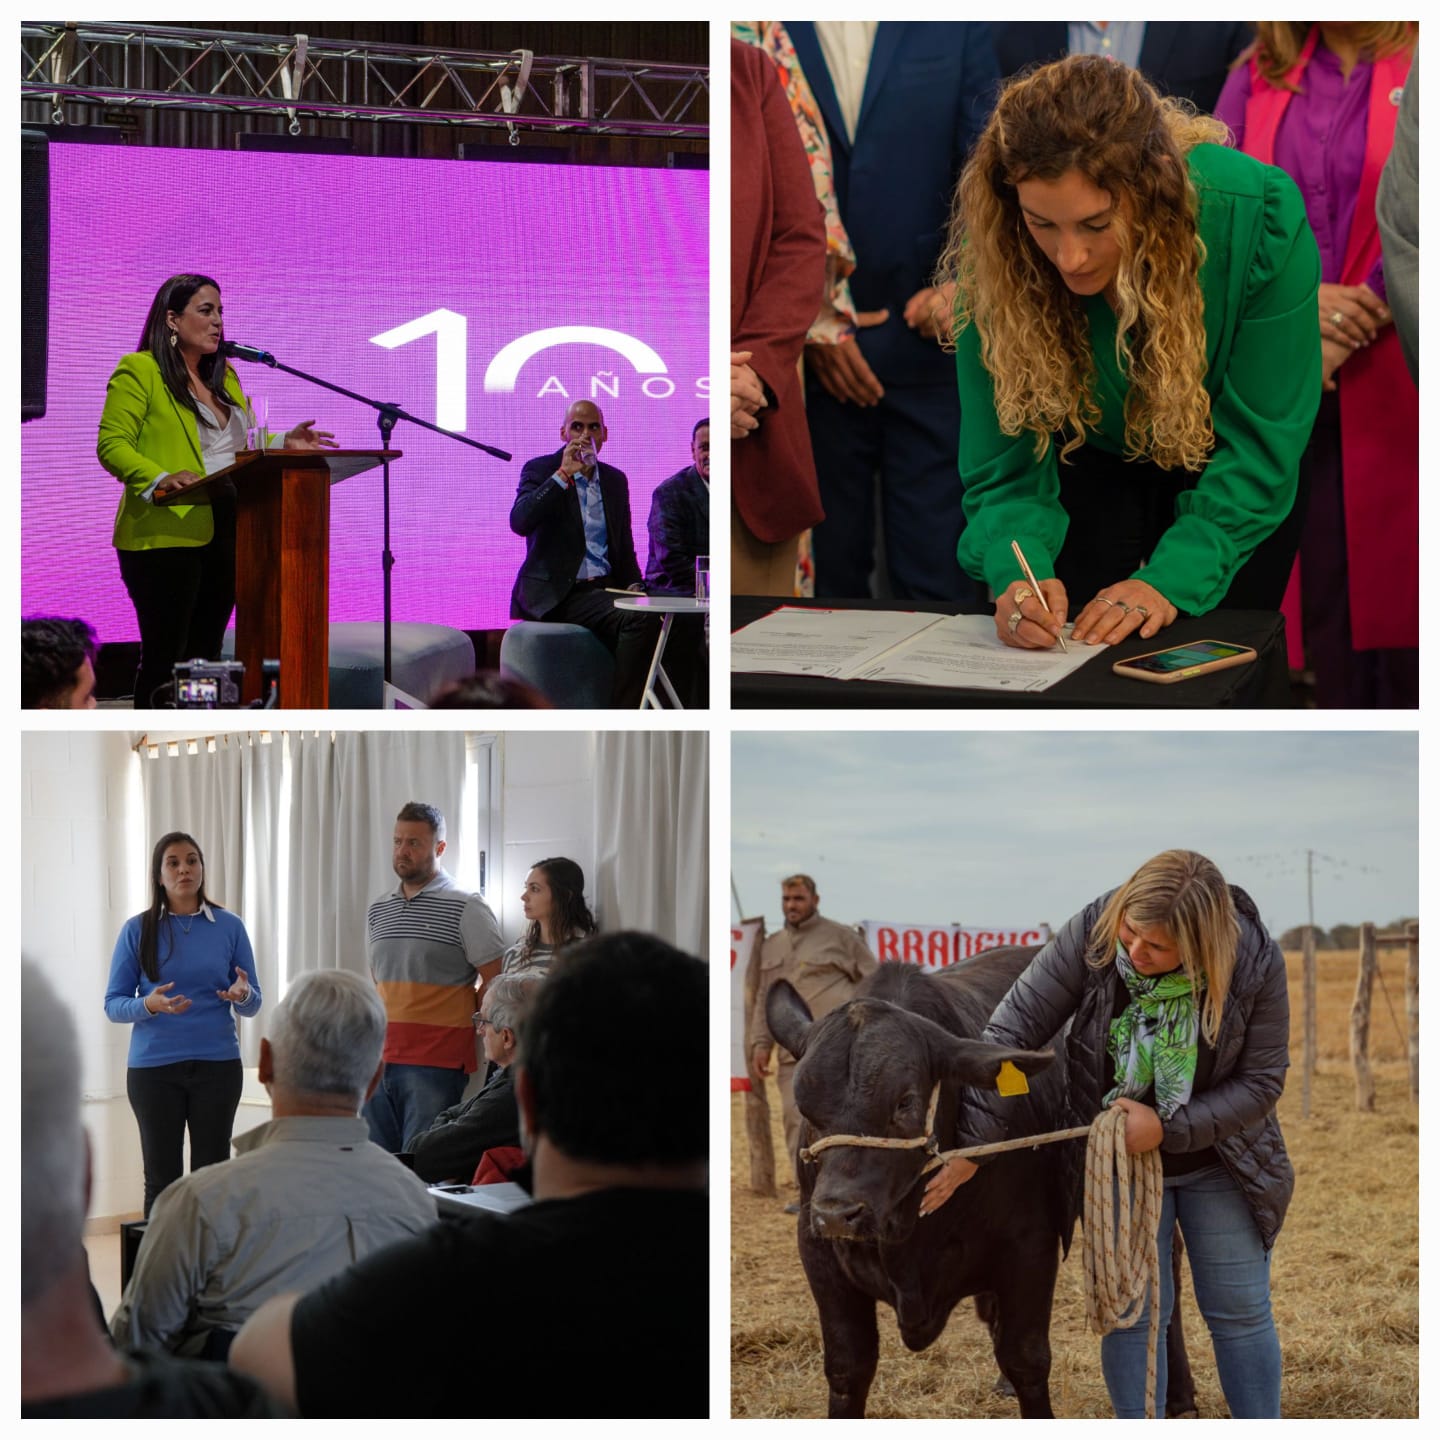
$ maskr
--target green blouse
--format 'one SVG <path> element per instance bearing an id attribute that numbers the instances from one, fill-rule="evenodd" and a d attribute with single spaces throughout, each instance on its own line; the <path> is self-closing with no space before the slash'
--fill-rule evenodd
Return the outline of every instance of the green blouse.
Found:
<path id="1" fill-rule="evenodd" d="M 1198 195 L 1197 227 L 1208 251 L 1199 275 L 1206 319 L 1207 389 L 1211 398 L 1215 446 L 1195 485 L 1177 496 L 1175 518 L 1136 577 L 1149 582 L 1182 612 L 1205 614 L 1221 600 L 1244 562 L 1287 516 L 1296 496 L 1298 469 L 1319 406 L 1321 358 L 1316 303 L 1321 261 L 1298 188 L 1284 172 L 1219 145 L 1200 145 L 1189 156 L 1190 174 Z M 967 524 L 957 551 L 963 568 L 999 592 L 1022 575 L 1009 546 L 1017 539 L 1039 578 L 1050 578 L 1069 523 L 1059 498 L 1057 444 L 1037 463 L 1032 431 L 1008 437 L 997 428 L 992 379 L 981 361 L 979 339 L 972 324 L 957 339 L 957 367 L 961 406 L 959 462 Z M 1081 298 L 1090 326 L 1096 371 L 1095 397 L 1103 418 L 1085 441 L 1115 454 L 1124 454 L 1124 399 L 1129 385 L 1115 358 L 1115 316 L 1103 296 Z M 1072 613 L 1092 597 L 1074 596 Z"/>

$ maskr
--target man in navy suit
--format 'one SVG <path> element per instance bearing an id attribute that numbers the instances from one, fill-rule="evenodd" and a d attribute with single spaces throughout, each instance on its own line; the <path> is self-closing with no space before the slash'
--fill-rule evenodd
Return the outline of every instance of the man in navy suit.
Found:
<path id="1" fill-rule="evenodd" d="M 627 478 L 621 470 L 600 462 L 597 455 L 609 436 L 601 410 L 589 400 L 571 403 L 561 429 L 562 449 L 525 463 L 509 519 L 512 531 L 526 539 L 526 554 L 512 592 L 512 618 L 576 624 L 593 631 L 616 658 L 611 704 L 620 708 L 639 708 L 659 625 L 653 617 L 616 609 L 608 589 L 641 588 L 641 574 L 634 549 Z"/>
<path id="2" fill-rule="evenodd" d="M 855 337 L 834 345 L 806 345 L 807 411 L 826 519 L 813 531 L 817 595 L 864 597 L 875 562 L 874 481 L 879 472 L 889 588 L 898 597 L 962 601 L 979 598 L 975 584 L 959 567 L 956 552 L 963 519 L 957 457 L 960 418 L 953 359 L 923 328 L 935 294 L 929 284 L 943 245 L 953 192 L 967 152 L 982 127 L 999 78 L 986 24 L 956 22 L 784 22 L 830 133 L 837 205 L 858 259 L 849 283 L 862 325 Z"/>
<path id="3" fill-rule="evenodd" d="M 1191 100 L 1201 112 L 1212 112 L 1233 62 L 1255 36 L 1251 22 L 1078 22 L 1042 21 L 996 23 L 993 28 L 995 49 L 1002 77 L 1008 78 L 1033 63 L 1054 61 L 1072 53 L 1107 53 L 1141 71 L 1162 93 Z"/>

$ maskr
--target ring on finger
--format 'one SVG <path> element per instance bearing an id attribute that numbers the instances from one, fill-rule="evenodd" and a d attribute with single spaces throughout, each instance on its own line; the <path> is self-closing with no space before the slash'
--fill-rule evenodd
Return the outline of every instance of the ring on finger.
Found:
<path id="1" fill-rule="evenodd" d="M 1131 612 L 1132 607 L 1121 601 L 1117 601 L 1113 604 L 1118 608 L 1121 609 L 1123 613 L 1128 614 Z"/>
<path id="2" fill-rule="evenodd" d="M 1099 602 L 1111 607 L 1117 603 L 1103 596 L 1096 595 L 1096 598 Z"/>
<path id="3" fill-rule="evenodd" d="M 1146 607 L 1137 604 L 1133 609 L 1137 613 L 1141 615 L 1144 619 L 1148 620 L 1150 613 Z"/>
<path id="4" fill-rule="evenodd" d="M 1023 618 L 1022 614 L 1018 609 L 1013 611 L 1009 617 L 1007 622 L 1009 633 L 1013 636 L 1016 632 Z"/>
<path id="5" fill-rule="evenodd" d="M 1340 327 L 1345 317 L 1344 312 L 1337 310 L 1330 317 L 1330 322 L 1333 327 L 1338 328 Z"/>
<path id="6" fill-rule="evenodd" d="M 1027 586 L 1022 586 L 1016 593 L 1012 602 L 1018 607 L 1028 598 L 1034 598 L 1035 592 Z"/>

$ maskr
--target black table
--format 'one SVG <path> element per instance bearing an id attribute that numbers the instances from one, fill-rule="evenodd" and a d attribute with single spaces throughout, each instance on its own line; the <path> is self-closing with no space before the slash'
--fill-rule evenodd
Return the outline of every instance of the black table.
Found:
<path id="1" fill-rule="evenodd" d="M 1104 649 L 1093 661 L 1040 693 L 1028 693 L 751 673 L 732 673 L 733 708 L 857 709 L 874 708 L 1131 708 L 1135 709 L 1292 708 L 1283 619 L 1278 612 L 1224 611 L 1197 618 L 1182 617 L 1151 640 L 1132 639 Z M 1115 661 L 1206 638 L 1247 645 L 1257 650 L 1257 661 L 1166 686 L 1115 676 L 1110 667 Z M 993 612 L 993 607 L 961 607 L 945 603 L 885 600 L 788 600 L 772 597 L 731 596 L 731 632 L 787 604 L 825 609 L 902 610 L 940 615 Z"/>

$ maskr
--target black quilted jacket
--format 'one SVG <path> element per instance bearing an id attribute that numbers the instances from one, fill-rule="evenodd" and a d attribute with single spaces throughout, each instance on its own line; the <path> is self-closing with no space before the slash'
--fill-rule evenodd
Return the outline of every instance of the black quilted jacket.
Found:
<path id="1" fill-rule="evenodd" d="M 1236 965 L 1215 1046 L 1215 1061 L 1208 1085 L 1164 1123 L 1163 1151 L 1185 1153 L 1213 1147 L 1250 1206 L 1267 1250 L 1278 1235 L 1293 1191 L 1294 1176 L 1275 1113 L 1288 1065 L 1288 992 L 1282 952 L 1262 924 L 1254 904 L 1242 890 L 1231 887 L 1241 929 Z M 1087 1125 L 1101 1110 L 1101 1098 L 1114 1082 L 1106 1044 L 1113 999 L 1114 967 L 1093 968 L 1084 961 L 1087 940 L 1109 897 L 1107 893 L 1074 917 L 1036 956 L 997 1007 L 982 1038 L 1001 1044 L 1033 1049 L 1063 1042 L 1067 1068 L 1067 1125 Z M 962 1145 L 1006 1138 L 1004 1110 L 971 1091 Z M 1065 1143 L 1068 1190 L 1072 1205 L 1078 1207 L 1083 1169 L 1083 1141 Z"/>

